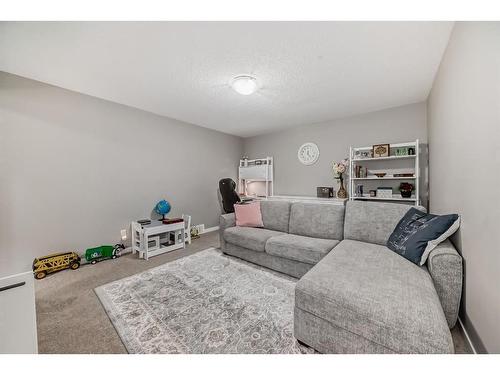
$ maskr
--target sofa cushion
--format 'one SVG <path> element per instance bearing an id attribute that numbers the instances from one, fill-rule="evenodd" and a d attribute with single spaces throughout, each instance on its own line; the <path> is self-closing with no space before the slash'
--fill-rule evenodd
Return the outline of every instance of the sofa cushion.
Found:
<path id="1" fill-rule="evenodd" d="M 306 203 L 296 202 L 291 205 L 290 216 L 289 233 L 292 234 L 317 238 L 342 240 L 343 236 L 344 214 L 345 209 L 343 205 L 320 203 Z"/>
<path id="2" fill-rule="evenodd" d="M 313 265 L 289 259 L 282 258 L 271 255 L 265 252 L 250 250 L 233 244 L 227 243 L 224 249 L 224 253 L 234 256 L 247 261 L 279 272 L 296 278 L 300 278 L 310 270 L 313 266 Z"/>
<path id="3" fill-rule="evenodd" d="M 242 247 L 256 251 L 265 251 L 265 245 L 268 239 L 274 236 L 282 235 L 284 233 L 261 228 L 244 227 L 240 227 L 236 226 L 235 227 L 231 227 L 224 230 L 224 239 L 229 243 Z"/>
<path id="4" fill-rule="evenodd" d="M 389 237 L 401 219 L 412 206 L 394 203 L 356 201 L 347 201 L 346 206 L 344 229 L 344 238 L 347 239 L 362 241 L 381 245 L 385 246 Z M 425 212 L 425 208 L 418 208 Z"/>
<path id="5" fill-rule="evenodd" d="M 269 254 L 283 258 L 290 259 L 310 264 L 315 264 L 321 260 L 332 248 L 340 242 L 337 240 L 333 240 L 314 238 L 290 234 L 286 234 L 284 235 L 276 236 L 269 239 L 266 244 L 265 251 Z"/>
<path id="6" fill-rule="evenodd" d="M 289 227 L 290 212 L 290 208 L 291 202 L 281 201 L 261 200 L 261 210 L 264 228 L 283 232 L 288 233 Z"/>
<path id="7" fill-rule="evenodd" d="M 338 327 L 399 353 L 452 353 L 454 349 L 450 332 L 433 283 L 427 270 L 410 262 L 383 246 L 345 239 L 339 244 L 305 275 L 297 282 L 295 301 L 297 307 L 325 320 Z"/>

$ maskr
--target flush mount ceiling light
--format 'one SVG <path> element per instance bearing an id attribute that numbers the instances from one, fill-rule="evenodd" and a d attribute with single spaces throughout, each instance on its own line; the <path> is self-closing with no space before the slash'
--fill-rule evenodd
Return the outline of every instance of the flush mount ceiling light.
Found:
<path id="1" fill-rule="evenodd" d="M 257 82 L 256 78 L 246 75 L 242 75 L 234 78 L 232 84 L 232 88 L 237 92 L 242 95 L 249 95 L 253 93 L 257 90 Z"/>

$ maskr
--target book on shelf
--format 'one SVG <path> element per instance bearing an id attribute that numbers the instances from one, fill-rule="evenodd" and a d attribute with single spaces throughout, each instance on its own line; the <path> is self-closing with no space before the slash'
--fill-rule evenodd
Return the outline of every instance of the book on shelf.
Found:
<path id="1" fill-rule="evenodd" d="M 366 178 L 368 174 L 368 171 L 366 167 L 361 166 L 357 165 L 356 167 L 355 165 L 355 178 Z"/>

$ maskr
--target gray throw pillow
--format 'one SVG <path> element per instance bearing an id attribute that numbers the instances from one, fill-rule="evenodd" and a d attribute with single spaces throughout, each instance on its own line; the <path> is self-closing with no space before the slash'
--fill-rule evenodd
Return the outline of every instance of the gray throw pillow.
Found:
<path id="1" fill-rule="evenodd" d="M 412 207 L 399 222 L 387 242 L 387 247 L 397 253 L 414 263 L 422 265 L 425 263 L 429 254 L 437 245 L 445 240 L 457 230 L 460 224 L 460 219 L 457 214 L 443 215 L 438 215 L 428 214 Z"/>

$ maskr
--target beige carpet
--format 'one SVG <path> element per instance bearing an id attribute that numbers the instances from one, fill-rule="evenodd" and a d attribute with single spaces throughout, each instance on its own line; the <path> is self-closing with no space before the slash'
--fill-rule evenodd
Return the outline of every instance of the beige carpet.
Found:
<path id="1" fill-rule="evenodd" d="M 95 265 L 86 265 L 75 271 L 67 270 L 49 276 L 43 280 L 35 281 L 39 353 L 127 353 L 120 338 L 108 317 L 94 291 L 96 287 L 123 278 L 200 251 L 212 247 L 219 247 L 218 232 L 211 232 L 203 235 L 184 250 L 180 250 L 154 257 L 147 261 L 141 260 L 129 254 L 115 260 L 104 261 Z M 463 336 L 457 325 L 452 332 L 457 354 L 469 352 Z"/>

